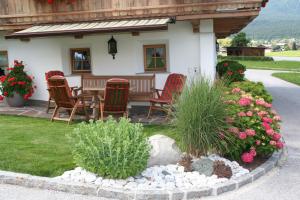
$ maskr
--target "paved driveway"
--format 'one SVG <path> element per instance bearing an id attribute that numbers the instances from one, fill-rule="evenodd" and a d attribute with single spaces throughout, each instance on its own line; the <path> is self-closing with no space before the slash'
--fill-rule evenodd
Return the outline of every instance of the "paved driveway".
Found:
<path id="1" fill-rule="evenodd" d="M 254 183 L 236 191 L 216 197 L 211 197 L 206 199 L 223 200 L 300 200 L 300 87 L 275 78 L 271 77 L 271 71 L 266 71 L 250 70 L 247 74 L 248 78 L 255 81 L 263 81 L 268 89 L 274 97 L 274 105 L 284 120 L 282 131 L 287 143 L 289 154 L 288 160 L 282 168 L 274 170 L 264 177 Z M 20 187 L 4 185 L 0 185 L 0 200 L 97 200 L 103 200 L 105 199 L 63 193 L 51 191 L 44 191 L 36 189 L 28 189 Z"/>

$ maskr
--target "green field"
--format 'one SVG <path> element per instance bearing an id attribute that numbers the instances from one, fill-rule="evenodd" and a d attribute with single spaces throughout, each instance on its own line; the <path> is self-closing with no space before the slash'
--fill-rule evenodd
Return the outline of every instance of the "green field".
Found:
<path id="1" fill-rule="evenodd" d="M 296 50 L 298 51 L 286 51 L 276 52 L 272 52 L 266 53 L 266 56 L 271 56 L 286 57 L 300 57 L 300 50 Z"/>
<path id="2" fill-rule="evenodd" d="M 295 71 L 300 71 L 300 62 L 294 61 L 237 61 L 239 62 L 242 64 L 243 64 L 249 69 L 259 69 L 272 70 L 276 70 Z"/>
<path id="3" fill-rule="evenodd" d="M 289 82 L 292 83 L 296 84 L 300 86 L 300 73 L 275 73 L 271 75 L 273 76 Z"/>
<path id="4" fill-rule="evenodd" d="M 52 177 L 60 175 L 65 171 L 72 169 L 75 167 L 73 160 L 70 146 L 66 137 L 67 133 L 73 130 L 76 125 L 72 125 L 68 126 L 66 123 L 56 122 L 52 123 L 47 119 L 39 119 L 35 118 L 0 115 L 0 164 L 0 170 L 12 171 L 16 172 L 27 173 L 34 175 Z M 149 136 L 156 134 L 164 134 L 179 141 L 179 137 L 175 133 L 171 127 L 167 126 L 160 126 L 153 125 L 144 127 L 145 134 Z"/>

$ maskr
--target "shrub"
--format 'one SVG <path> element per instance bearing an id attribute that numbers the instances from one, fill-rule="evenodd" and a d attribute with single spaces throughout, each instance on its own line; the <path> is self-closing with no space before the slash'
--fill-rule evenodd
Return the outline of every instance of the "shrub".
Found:
<path id="1" fill-rule="evenodd" d="M 143 132 L 143 126 L 140 124 L 132 124 L 127 118 L 121 118 L 119 122 L 111 118 L 109 118 L 106 122 L 100 121 L 89 124 L 83 123 L 78 126 L 69 136 L 73 149 L 73 153 L 76 164 L 86 169 L 103 177 L 123 179 L 131 176 L 135 176 L 146 168 L 148 159 L 150 155 L 150 145 L 146 137 Z"/>
<path id="2" fill-rule="evenodd" d="M 250 93 L 245 92 L 240 88 L 234 88 L 229 92 L 227 92 L 225 103 L 229 105 L 228 109 L 229 117 L 226 119 L 230 126 L 228 130 L 234 137 L 232 138 L 233 145 L 228 150 L 227 155 L 231 158 L 237 160 L 241 160 L 246 163 L 251 163 L 256 156 L 261 156 L 263 157 L 268 156 L 279 149 L 283 148 L 283 144 L 280 140 L 282 136 L 279 134 L 280 128 L 280 118 L 275 111 L 271 109 L 272 105 L 264 100 L 264 99 L 257 96 L 255 97 Z"/>
<path id="3" fill-rule="evenodd" d="M 0 77 L 0 82 L 2 85 L 0 88 L 1 93 L 6 97 L 11 97 L 13 96 L 15 92 L 20 94 L 26 100 L 28 100 L 32 95 L 34 91 L 33 81 L 33 77 L 27 75 L 27 74 L 24 70 L 24 66 L 22 60 L 21 62 L 17 61 L 14 61 L 14 67 L 12 68 L 8 68 L 9 72 L 8 75 Z M 3 98 L 0 94 L 0 100 L 4 99 Z"/>
<path id="4" fill-rule="evenodd" d="M 273 61 L 275 60 L 271 57 L 265 56 L 218 56 L 218 59 L 221 60 L 226 60 L 243 61 Z"/>
<path id="5" fill-rule="evenodd" d="M 231 84 L 229 88 L 231 89 L 231 90 L 235 88 L 239 88 L 247 93 L 251 93 L 252 96 L 256 98 L 263 98 L 266 102 L 271 103 L 272 103 L 273 98 L 272 97 L 267 91 L 264 86 L 263 83 L 259 82 L 255 83 L 257 82 L 248 81 L 244 81 L 242 82 L 236 82 Z"/>
<path id="6" fill-rule="evenodd" d="M 235 61 L 224 60 L 226 61 L 222 61 L 217 64 L 217 69 L 218 75 L 222 78 L 228 79 L 229 83 L 239 81 L 243 81 L 244 79 L 246 68 L 245 66 Z"/>
<path id="7" fill-rule="evenodd" d="M 210 81 L 203 77 L 201 77 L 190 82 L 185 88 L 177 103 L 176 110 L 176 118 L 175 123 L 177 131 L 182 135 L 182 142 L 186 151 L 197 156 L 202 155 L 206 155 L 210 152 L 215 151 L 219 153 L 224 151 L 226 144 L 225 140 L 222 140 L 222 133 L 226 128 L 226 123 L 225 119 L 227 114 L 222 98 L 223 90 L 223 86 L 219 84 L 212 85 Z"/>

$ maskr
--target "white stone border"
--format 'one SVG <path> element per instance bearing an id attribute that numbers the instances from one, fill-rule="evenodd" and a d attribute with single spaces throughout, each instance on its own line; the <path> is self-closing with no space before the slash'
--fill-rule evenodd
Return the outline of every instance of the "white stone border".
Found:
<path id="1" fill-rule="evenodd" d="M 287 158 L 287 149 L 285 148 L 282 150 L 275 153 L 263 164 L 251 172 L 236 179 L 230 180 L 224 183 L 218 184 L 212 187 L 206 187 L 190 190 L 181 190 L 177 189 L 168 191 L 164 190 L 144 190 L 130 191 L 123 189 L 116 189 L 99 187 L 90 184 L 72 183 L 64 181 L 56 180 L 52 178 L 40 177 L 19 173 L 0 171 L 0 184 L 6 184 L 17 185 L 31 188 L 35 188 L 59 191 L 85 195 L 91 195 L 101 197 L 117 199 L 152 200 L 160 199 L 161 200 L 171 200 L 194 199 L 209 196 L 216 196 L 226 192 L 235 190 L 253 182 L 277 166 L 281 166 Z"/>

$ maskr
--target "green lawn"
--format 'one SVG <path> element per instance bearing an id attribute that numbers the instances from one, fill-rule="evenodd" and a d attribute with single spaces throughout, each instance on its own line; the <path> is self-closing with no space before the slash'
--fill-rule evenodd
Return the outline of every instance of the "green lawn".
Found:
<path id="1" fill-rule="evenodd" d="M 72 130 L 76 125 L 69 126 L 65 123 L 56 122 L 52 123 L 46 119 L 40 119 L 24 117 L 0 115 L 0 170 L 4 170 L 24 173 L 28 173 L 34 175 L 52 177 L 60 175 L 67 170 L 73 169 L 75 166 L 72 159 L 71 150 L 65 135 Z M 171 137 L 178 141 L 180 140 L 170 126 L 158 126 L 152 125 L 150 126 L 145 126 L 145 133 L 149 136 L 160 133 Z"/>
<path id="2" fill-rule="evenodd" d="M 266 56 L 271 56 L 286 57 L 300 57 L 300 50 L 296 50 L 298 51 L 286 51 L 276 52 L 272 52 L 266 53 Z"/>
<path id="3" fill-rule="evenodd" d="M 300 71 L 300 62 L 294 61 L 237 61 L 239 62 L 242 64 L 243 64 L 249 69 L 262 69 L 269 70 L 267 69 L 273 70 L 277 70 L 296 71 Z"/>
<path id="4" fill-rule="evenodd" d="M 276 77 L 281 79 L 295 84 L 300 85 L 300 73 L 273 73 L 272 76 Z"/>

